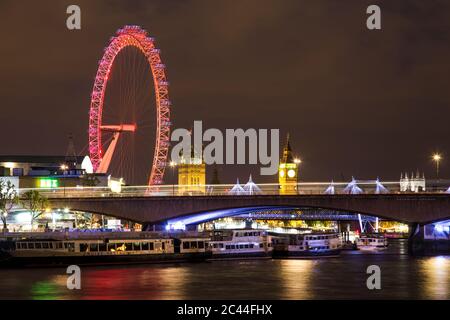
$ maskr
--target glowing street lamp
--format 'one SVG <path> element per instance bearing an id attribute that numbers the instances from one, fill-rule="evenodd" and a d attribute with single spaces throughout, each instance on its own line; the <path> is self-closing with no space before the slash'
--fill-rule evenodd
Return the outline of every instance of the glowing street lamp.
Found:
<path id="1" fill-rule="evenodd" d="M 295 158 L 294 161 L 295 164 L 300 164 L 301 162 L 302 161 L 298 158 Z"/>
<path id="2" fill-rule="evenodd" d="M 62 164 L 60 167 L 60 168 L 63 172 L 63 174 L 64 176 L 67 169 L 68 171 L 68 166 L 66 164 Z M 63 184 L 63 194 L 64 192 L 63 196 L 65 197 L 65 181 L 64 177 L 62 178 Z"/>
<path id="3" fill-rule="evenodd" d="M 434 153 L 436 154 L 433 154 L 432 158 L 433 160 L 436 164 L 436 176 L 438 180 L 439 178 L 439 169 L 440 161 L 442 160 L 442 156 L 438 153 Z"/>
<path id="4" fill-rule="evenodd" d="M 172 174 L 172 178 L 175 179 L 174 170 L 174 169 L 177 165 L 177 163 L 173 161 L 170 161 L 169 165 L 171 169 Z M 175 190 L 175 183 L 173 180 L 172 187 L 172 196 L 174 196 Z"/>

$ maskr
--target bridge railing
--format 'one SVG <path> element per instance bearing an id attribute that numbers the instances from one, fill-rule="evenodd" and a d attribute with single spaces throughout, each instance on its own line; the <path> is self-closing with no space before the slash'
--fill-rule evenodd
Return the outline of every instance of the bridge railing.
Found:
<path id="1" fill-rule="evenodd" d="M 329 189 L 331 183 L 313 182 L 304 182 L 295 184 L 288 186 L 288 190 L 284 191 L 281 189 L 279 184 L 258 184 L 257 188 L 249 189 L 241 185 L 242 190 L 231 184 L 209 185 L 170 185 L 148 186 L 122 186 L 121 192 L 114 192 L 108 187 L 74 187 L 44 188 L 23 188 L 19 189 L 19 196 L 23 196 L 26 191 L 33 190 L 38 190 L 40 193 L 49 198 L 67 198 L 136 197 L 167 196 L 210 196 L 263 195 L 304 195 L 351 194 L 400 193 L 400 187 L 398 182 L 383 182 L 384 190 L 377 189 L 377 183 L 374 181 L 358 181 L 357 188 L 349 188 L 348 182 L 337 182 L 333 183 L 334 193 Z M 443 186 L 441 187 L 434 187 L 425 191 L 421 191 L 421 193 L 444 193 L 447 189 Z"/>

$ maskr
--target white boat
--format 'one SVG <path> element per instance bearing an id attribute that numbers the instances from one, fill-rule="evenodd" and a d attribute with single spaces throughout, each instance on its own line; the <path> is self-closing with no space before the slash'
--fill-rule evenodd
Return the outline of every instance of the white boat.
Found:
<path id="1" fill-rule="evenodd" d="M 357 249 L 364 250 L 377 250 L 386 248 L 388 245 L 388 241 L 384 236 L 380 234 L 376 234 L 366 235 L 363 234 L 358 237 L 356 241 Z"/>
<path id="2" fill-rule="evenodd" d="M 212 253 L 212 260 L 252 258 L 270 258 L 273 250 L 271 236 L 269 236 L 265 230 L 243 229 L 239 229 L 237 230 L 216 230 L 212 232 L 211 239 L 208 244 L 209 248 Z"/>
<path id="3" fill-rule="evenodd" d="M 307 234 L 290 234 L 274 237 L 274 257 L 282 258 L 301 257 L 320 257 L 335 256 L 339 255 L 342 248 L 342 241 L 338 233 L 311 233 Z"/>

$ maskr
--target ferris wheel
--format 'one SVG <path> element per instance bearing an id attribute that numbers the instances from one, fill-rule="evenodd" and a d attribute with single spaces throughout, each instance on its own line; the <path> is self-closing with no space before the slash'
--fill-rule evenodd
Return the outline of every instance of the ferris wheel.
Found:
<path id="1" fill-rule="evenodd" d="M 152 76 L 153 82 L 152 88 L 156 110 L 155 139 L 153 153 L 153 160 L 146 175 L 148 176 L 148 185 L 157 185 L 162 183 L 167 160 L 170 138 L 170 105 L 168 83 L 165 72 L 165 66 L 162 62 L 160 55 L 160 50 L 155 47 L 154 39 L 148 36 L 147 32 L 138 26 L 126 26 L 117 31 L 116 35 L 110 39 L 109 43 L 99 64 L 94 83 L 91 97 L 89 117 L 89 152 L 94 172 L 99 173 L 108 173 L 119 139 L 123 135 L 134 134 L 141 129 L 136 118 L 129 120 L 117 119 L 113 121 L 128 121 L 130 122 L 111 123 L 105 117 L 105 111 L 108 107 L 105 103 L 107 88 L 110 84 L 110 80 L 114 69 L 115 75 L 120 74 L 115 68 L 118 58 L 117 57 L 131 48 L 142 58 L 148 62 L 147 66 L 138 63 L 139 58 L 131 57 L 134 69 L 130 67 L 130 63 L 123 69 L 128 70 L 137 70 Z M 139 86 L 142 81 L 132 80 L 128 86 L 120 84 L 120 88 L 127 87 L 122 90 L 127 92 L 127 96 L 130 97 L 131 86 Z M 127 114 L 132 107 L 133 101 L 125 103 L 125 111 L 121 114 Z M 108 142 L 104 137 L 105 133 L 111 135 Z M 151 136 L 145 136 L 146 141 L 150 141 Z M 149 94 L 150 90 L 144 88 L 145 92 Z M 134 151 L 125 151 L 126 155 Z M 150 164 L 151 159 L 144 159 Z M 139 99 L 133 96 L 135 102 Z"/>

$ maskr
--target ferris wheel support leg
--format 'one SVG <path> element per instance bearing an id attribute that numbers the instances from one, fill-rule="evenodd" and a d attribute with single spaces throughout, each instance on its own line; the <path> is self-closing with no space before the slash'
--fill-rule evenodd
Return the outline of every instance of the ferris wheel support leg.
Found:
<path id="1" fill-rule="evenodd" d="M 106 152 L 103 157 L 97 170 L 96 173 L 107 173 L 112 159 L 112 156 L 116 147 L 120 134 L 120 132 L 114 132 L 112 140 Z"/>

